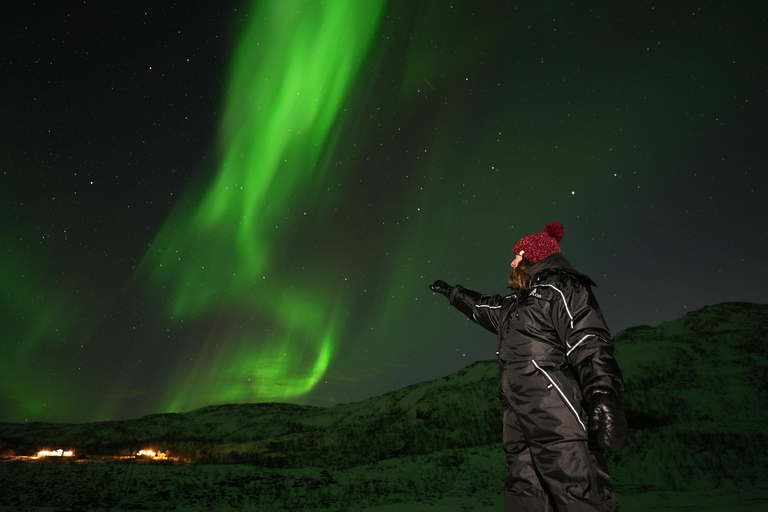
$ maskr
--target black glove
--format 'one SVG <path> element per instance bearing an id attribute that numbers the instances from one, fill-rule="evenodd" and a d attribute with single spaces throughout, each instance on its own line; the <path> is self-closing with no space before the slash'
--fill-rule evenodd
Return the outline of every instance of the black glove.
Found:
<path id="1" fill-rule="evenodd" d="M 449 285 L 445 282 L 441 280 L 436 280 L 430 287 L 434 292 L 442 294 L 448 296 L 453 287 Z"/>
<path id="2" fill-rule="evenodd" d="M 614 452 L 619 450 L 627 441 L 629 430 L 625 414 L 621 406 L 619 398 L 610 390 L 597 389 L 593 393 L 590 400 L 590 430 L 595 431 L 598 444 L 603 448 Z"/>

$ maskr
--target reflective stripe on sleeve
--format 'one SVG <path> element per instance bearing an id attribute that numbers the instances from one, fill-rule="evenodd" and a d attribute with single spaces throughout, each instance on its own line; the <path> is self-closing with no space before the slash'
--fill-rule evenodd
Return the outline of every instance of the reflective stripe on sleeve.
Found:
<path id="1" fill-rule="evenodd" d="M 570 355 L 570 353 L 589 337 L 593 337 L 596 335 L 592 334 L 589 334 L 584 336 L 584 337 L 571 347 L 569 344 L 569 348 L 570 347 L 566 354 L 566 356 Z"/>

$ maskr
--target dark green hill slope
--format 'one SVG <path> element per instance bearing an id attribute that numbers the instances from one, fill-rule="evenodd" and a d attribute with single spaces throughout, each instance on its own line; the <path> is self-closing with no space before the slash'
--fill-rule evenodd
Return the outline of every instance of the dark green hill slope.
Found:
<path id="1" fill-rule="evenodd" d="M 282 404 L 240 404 L 213 406 L 181 414 L 160 414 L 129 421 L 93 423 L 80 425 L 0 423 L 0 439 L 19 454 L 31 454 L 42 448 L 73 448 L 83 455 L 116 455 L 151 446 L 203 462 L 238 462 L 274 468 L 307 467 L 345 469 L 387 460 L 479 446 L 499 446 L 501 426 L 495 361 L 477 362 L 448 377 L 418 384 L 365 401 L 322 408 Z M 624 372 L 627 389 L 624 398 L 632 432 L 625 449 L 609 458 L 617 484 L 625 488 L 683 489 L 699 483 L 748 482 L 763 481 L 768 473 L 768 324 L 768 305 L 729 303 L 710 306 L 655 327 L 635 327 L 615 337 L 616 355 Z"/>

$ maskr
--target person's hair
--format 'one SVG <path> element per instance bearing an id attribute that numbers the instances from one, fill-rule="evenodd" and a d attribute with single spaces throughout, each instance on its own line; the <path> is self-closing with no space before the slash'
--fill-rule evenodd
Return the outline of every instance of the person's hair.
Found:
<path id="1" fill-rule="evenodd" d="M 527 267 L 531 264 L 529 260 L 523 258 L 521 262 L 512 271 L 508 280 L 510 286 L 514 289 L 521 292 L 530 290 L 532 287 L 533 276 L 527 271 Z"/>

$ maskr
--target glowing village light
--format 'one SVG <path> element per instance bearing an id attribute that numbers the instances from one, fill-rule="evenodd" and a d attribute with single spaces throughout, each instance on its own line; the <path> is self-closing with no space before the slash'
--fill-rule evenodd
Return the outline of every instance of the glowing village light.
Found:
<path id="1" fill-rule="evenodd" d="M 143 449 L 136 453 L 136 457 L 143 457 L 150 458 L 154 460 L 168 460 L 168 452 L 157 452 L 153 450 L 149 449 Z"/>
<path id="2" fill-rule="evenodd" d="M 37 458 L 48 457 L 70 457 L 74 456 L 74 451 L 65 451 L 60 449 L 52 451 L 42 450 L 37 453 Z"/>

